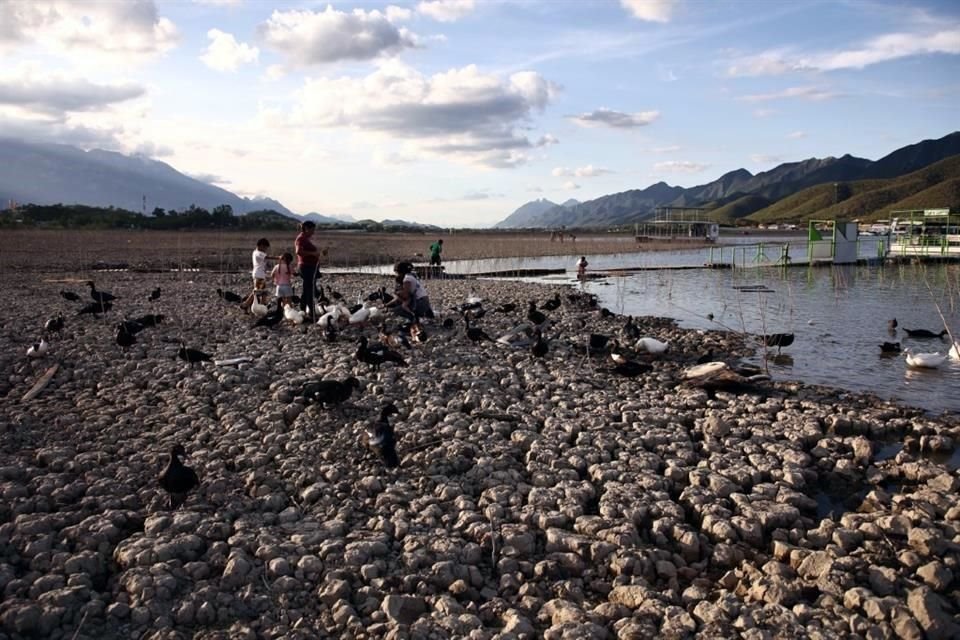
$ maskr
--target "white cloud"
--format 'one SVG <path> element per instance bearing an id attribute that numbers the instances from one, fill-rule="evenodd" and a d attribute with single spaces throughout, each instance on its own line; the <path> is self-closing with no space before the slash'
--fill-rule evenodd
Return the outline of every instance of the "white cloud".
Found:
<path id="1" fill-rule="evenodd" d="M 658 119 L 660 114 L 658 111 L 650 111 L 634 113 L 627 113 L 615 111 L 605 108 L 601 108 L 593 111 L 570 117 L 576 124 L 585 127 L 607 126 L 614 128 L 634 128 L 648 125 Z"/>
<path id="2" fill-rule="evenodd" d="M 662 154 L 671 153 L 677 152 L 681 150 L 681 146 L 677 145 L 666 145 L 668 146 L 657 147 L 651 148 L 650 151 L 654 153 Z"/>
<path id="3" fill-rule="evenodd" d="M 803 131 L 795 131 L 790 133 L 785 137 L 792 139 L 801 139 L 807 137 L 807 133 Z"/>
<path id="4" fill-rule="evenodd" d="M 747 102 L 761 102 L 785 99 L 801 99 L 814 101 L 818 101 L 830 99 L 838 97 L 838 94 L 822 88 L 813 86 L 805 86 L 801 87 L 791 87 L 780 91 L 763 94 L 755 94 L 742 96 L 737 99 Z"/>
<path id="5" fill-rule="evenodd" d="M 687 161 L 667 161 L 657 163 L 653 166 L 656 173 L 695 173 L 702 172 L 711 165 Z"/>
<path id="6" fill-rule="evenodd" d="M 580 185 L 577 184 L 572 181 L 568 181 L 563 184 L 562 187 L 565 190 L 571 191 L 580 189 Z"/>
<path id="7" fill-rule="evenodd" d="M 749 157 L 751 161 L 756 164 L 771 164 L 776 163 L 781 161 L 781 157 L 779 156 L 759 154 L 753 154 Z"/>
<path id="8" fill-rule="evenodd" d="M 528 150 L 556 141 L 550 134 L 533 141 L 523 132 L 533 114 L 542 110 L 556 93 L 556 87 L 536 73 L 520 72 L 505 78 L 481 72 L 473 65 L 427 76 L 395 59 L 381 64 L 376 71 L 361 79 L 352 77 L 308 79 L 298 94 L 298 103 L 287 120 L 288 124 L 311 127 L 343 128 L 412 142 L 420 153 L 446 156 L 460 161 L 491 167 L 512 167 L 526 162 Z"/>
<path id="9" fill-rule="evenodd" d="M 232 34 L 226 33 L 216 29 L 212 29 L 206 34 L 211 41 L 207 49 L 199 58 L 210 68 L 219 71 L 237 71 L 240 66 L 244 64 L 256 62 L 259 56 L 259 49 L 244 43 L 238 43 Z"/>
<path id="10" fill-rule="evenodd" d="M 367 60 L 396 54 L 404 49 L 418 46 L 417 36 L 404 28 L 395 27 L 386 15 L 376 10 L 367 11 L 356 9 L 349 13 L 338 11 L 328 5 L 324 11 L 316 12 L 308 10 L 274 11 L 268 20 L 259 26 L 258 30 L 265 44 L 283 54 L 296 66 L 304 66 L 328 63 L 344 60 Z"/>
<path id="11" fill-rule="evenodd" d="M 422 14 L 441 22 L 453 22 L 458 20 L 473 12 L 475 8 L 475 0 L 424 0 L 417 5 L 417 11 Z"/>
<path id="12" fill-rule="evenodd" d="M 231 180 L 214 174 L 206 173 L 199 173 L 187 172 L 186 175 L 197 180 L 213 185 L 231 184 Z"/>
<path id="13" fill-rule="evenodd" d="M 385 12 L 386 16 L 389 21 L 395 23 L 410 20 L 414 12 L 406 8 L 393 5 L 386 6 Z"/>
<path id="14" fill-rule="evenodd" d="M 574 169 L 562 167 L 557 167 L 552 170 L 553 177 L 565 177 L 569 176 L 582 177 L 594 177 L 605 174 L 613 173 L 613 171 L 588 164 L 586 166 Z"/>
<path id="15" fill-rule="evenodd" d="M 48 73 L 29 65 L 23 65 L 13 69 L 0 72 L 0 105 L 14 106 L 24 111 L 62 119 L 67 112 L 97 111 L 115 103 L 122 102 L 143 96 L 145 92 L 144 87 L 130 83 L 96 84 L 85 79 L 54 72 Z"/>
<path id="16" fill-rule="evenodd" d="M 674 8 L 678 5 L 678 0 L 620 0 L 621 6 L 632 14 L 636 18 L 645 21 L 658 22 L 665 23 L 670 21 Z"/>
<path id="17" fill-rule="evenodd" d="M 831 71 L 845 69 L 862 69 L 868 66 L 910 56 L 941 54 L 960 55 L 960 28 L 951 24 L 950 28 L 932 32 L 902 33 L 885 34 L 869 40 L 859 47 L 854 48 L 812 53 L 801 53 L 786 49 L 778 49 L 740 58 L 732 62 L 727 71 L 728 75 L 737 76 L 777 75 L 799 71 Z"/>
<path id="18" fill-rule="evenodd" d="M 29 2 L 11 1 L 0 2 L 0 44 L 15 46 L 22 44 L 38 44 L 47 48 L 71 53 L 88 52 L 126 64 L 141 57 L 164 52 L 175 46 L 178 36 L 176 27 L 169 19 L 159 16 L 156 6 L 152 0 L 141 0 L 134 2 L 71 2 L 64 0 L 34 0 Z"/>

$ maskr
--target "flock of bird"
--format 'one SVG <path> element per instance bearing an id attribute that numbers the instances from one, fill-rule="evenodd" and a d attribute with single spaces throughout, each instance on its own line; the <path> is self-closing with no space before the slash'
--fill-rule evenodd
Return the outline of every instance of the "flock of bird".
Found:
<path id="1" fill-rule="evenodd" d="M 903 353 L 908 367 L 916 369 L 934 369 L 940 367 L 949 359 L 960 360 L 960 342 L 953 342 L 945 354 L 938 351 L 928 352 L 920 352 L 912 347 L 902 348 L 901 342 L 893 342 L 885 341 L 880 345 L 881 355 L 895 355 Z M 945 337 L 951 337 L 946 328 L 938 332 L 925 329 L 910 329 L 902 328 L 908 338 L 922 341 L 941 340 Z M 897 319 L 893 318 L 888 323 L 888 332 L 891 337 L 896 337 L 899 325 Z"/>

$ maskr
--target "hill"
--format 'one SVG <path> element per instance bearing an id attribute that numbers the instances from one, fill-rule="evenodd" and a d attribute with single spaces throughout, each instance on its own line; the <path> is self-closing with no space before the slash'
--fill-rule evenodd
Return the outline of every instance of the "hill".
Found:
<path id="1" fill-rule="evenodd" d="M 744 168 L 732 171 L 709 183 L 687 188 L 675 187 L 659 182 L 646 188 L 608 195 L 570 207 L 555 206 L 526 217 L 524 225 L 512 225 L 512 215 L 495 226 L 580 227 L 600 227 L 628 224 L 649 219 L 658 207 L 701 207 L 713 209 L 711 218 L 729 225 L 737 220 L 774 221 L 782 214 L 793 220 L 828 215 L 835 200 L 834 183 L 843 184 L 850 191 L 842 199 L 857 198 L 848 203 L 850 218 L 855 210 L 860 217 L 874 216 L 869 207 L 876 206 L 878 211 L 913 193 L 917 185 L 883 195 L 879 191 L 869 198 L 862 194 L 877 188 L 878 184 L 859 184 L 863 180 L 893 179 L 919 170 L 960 153 L 960 132 L 954 132 L 939 139 L 922 141 L 896 150 L 874 162 L 847 154 L 840 157 L 813 158 L 779 165 L 773 169 L 753 175 Z M 801 193 L 806 193 L 798 199 L 790 199 Z"/>
<path id="2" fill-rule="evenodd" d="M 101 207 L 114 207 L 131 211 L 184 210 L 192 206 L 210 210 L 228 204 L 236 215 L 259 210 L 274 210 L 287 215 L 294 215 L 279 202 L 268 198 L 248 199 L 181 173 L 166 163 L 146 158 L 95 149 L 87 151 L 66 145 L 30 143 L 11 139 L 0 139 L 0 200 L 4 205 L 9 201 L 42 205 L 62 203 Z"/>

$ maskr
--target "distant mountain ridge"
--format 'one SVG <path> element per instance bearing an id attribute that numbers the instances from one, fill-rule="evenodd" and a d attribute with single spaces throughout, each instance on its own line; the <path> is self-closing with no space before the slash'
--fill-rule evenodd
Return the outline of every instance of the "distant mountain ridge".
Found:
<path id="1" fill-rule="evenodd" d="M 839 157 L 815 158 L 783 164 L 755 175 L 743 168 L 732 171 L 709 183 L 687 188 L 673 187 L 661 181 L 643 189 L 636 189 L 608 195 L 570 207 L 556 206 L 545 209 L 543 199 L 526 204 L 494 226 L 502 228 L 541 227 L 594 227 L 630 224 L 651 218 L 658 206 L 701 207 L 723 210 L 724 221 L 750 215 L 780 200 L 817 185 L 840 183 L 870 179 L 889 179 L 922 169 L 932 164 L 960 153 L 960 132 L 954 132 L 939 139 L 922 141 L 894 151 L 876 161 L 846 155 Z"/>
<path id="2" fill-rule="evenodd" d="M 230 205 L 236 215 L 258 210 L 271 209 L 288 216 L 296 215 L 274 199 L 264 197 L 244 198 L 224 189 L 187 176 L 164 162 L 97 149 L 87 151 L 66 145 L 32 143 L 10 139 L 0 139 L 0 200 L 5 206 L 8 201 L 38 204 L 79 204 L 104 207 L 112 206 L 139 213 L 144 207 L 144 197 L 148 214 L 158 207 L 168 210 L 184 210 L 192 205 L 209 210 L 221 205 Z"/>

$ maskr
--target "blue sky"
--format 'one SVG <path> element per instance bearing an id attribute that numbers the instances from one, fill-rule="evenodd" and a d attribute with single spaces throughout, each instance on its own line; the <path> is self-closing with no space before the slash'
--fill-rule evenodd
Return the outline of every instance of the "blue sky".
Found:
<path id="1" fill-rule="evenodd" d="M 144 154 L 242 195 L 273 196 L 294 211 L 378 219 L 404 219 L 449 226 L 488 226 L 523 204 L 536 198 L 585 200 L 662 181 L 681 186 L 703 184 L 741 166 L 755 173 L 784 162 L 849 153 L 874 160 L 902 146 L 955 131 L 960 120 L 960 5 L 954 2 L 623 0 L 428 0 L 410 3 L 272 2 L 252 0 L 112 1 L 0 0 L 0 135 Z"/>

